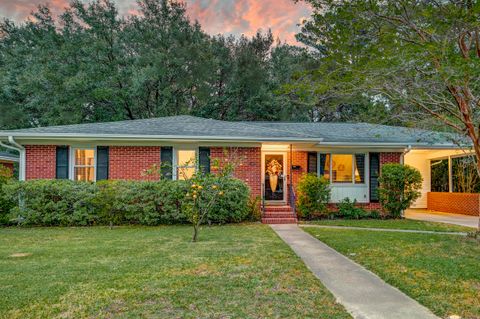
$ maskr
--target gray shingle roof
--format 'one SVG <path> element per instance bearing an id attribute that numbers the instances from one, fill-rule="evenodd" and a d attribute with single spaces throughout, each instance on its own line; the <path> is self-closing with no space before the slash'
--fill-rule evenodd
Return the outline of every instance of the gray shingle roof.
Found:
<path id="1" fill-rule="evenodd" d="M 142 137 L 172 139 L 197 139 L 275 141 L 307 141 L 311 142 L 357 144 L 365 143 L 426 145 L 431 144 L 448 144 L 452 145 L 453 135 L 443 133 L 400 127 L 394 127 L 374 124 L 358 123 L 302 123 L 280 122 L 231 122 L 200 118 L 191 116 L 173 116 L 169 117 L 113 122 L 44 127 L 5 131 L 0 131 L 0 136 L 31 137 L 86 137 L 100 137 L 104 138 L 117 137 L 141 138 Z"/>
<path id="2" fill-rule="evenodd" d="M 9 135 L 18 136 L 31 136 L 35 135 L 52 136 L 91 136 L 95 135 L 110 136 L 116 135 L 127 136 L 141 136 L 181 138 L 181 137 L 202 138 L 245 139 L 268 139 L 280 140 L 284 139 L 303 140 L 311 138 L 308 134 L 285 131 L 279 129 L 253 125 L 245 123 L 221 121 L 190 116 L 173 116 L 168 117 L 123 121 L 57 126 L 44 127 L 14 130 L 8 131 L 0 131 L 0 136 L 5 136 Z"/>
<path id="3" fill-rule="evenodd" d="M 424 144 L 452 144 L 454 140 L 459 140 L 458 136 L 453 134 L 409 128 L 365 123 L 334 123 L 322 122 L 318 123 L 264 122 L 249 122 L 254 125 L 273 128 L 281 128 L 286 130 L 323 138 L 323 143 L 377 143 Z"/>

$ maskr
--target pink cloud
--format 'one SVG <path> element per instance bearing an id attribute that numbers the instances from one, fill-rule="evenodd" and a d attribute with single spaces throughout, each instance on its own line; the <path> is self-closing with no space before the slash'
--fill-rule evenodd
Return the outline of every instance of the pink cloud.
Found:
<path id="1" fill-rule="evenodd" d="M 213 34 L 228 34 L 252 36 L 260 29 L 265 31 L 271 28 L 275 37 L 292 44 L 296 43 L 295 35 L 299 30 L 297 25 L 301 19 L 310 15 L 311 9 L 304 3 L 295 3 L 291 0 L 185 0 L 187 4 L 187 12 L 191 18 L 199 21 L 206 32 Z M 12 19 L 19 22 L 25 20 L 38 5 L 48 3 L 54 14 L 61 13 L 68 4 L 69 0 L 0 0 L 0 16 Z M 132 0 L 116 0 L 120 14 L 138 14 L 136 3 Z"/>

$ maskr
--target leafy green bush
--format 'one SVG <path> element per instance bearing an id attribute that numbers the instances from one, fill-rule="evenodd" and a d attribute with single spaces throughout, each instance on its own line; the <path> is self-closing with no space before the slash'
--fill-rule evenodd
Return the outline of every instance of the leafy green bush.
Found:
<path id="1" fill-rule="evenodd" d="M 260 195 L 255 197 L 251 197 L 249 200 L 248 205 L 247 211 L 248 209 L 248 220 L 254 222 L 260 221 L 262 216 L 261 205 L 261 199 Z"/>
<path id="2" fill-rule="evenodd" d="M 0 164 L 0 225 L 9 225 L 9 210 L 15 206 L 14 202 L 5 197 L 3 189 L 3 186 L 9 182 L 12 178 L 12 174 L 11 170 L 4 166 Z"/>
<path id="3" fill-rule="evenodd" d="M 410 207 L 413 202 L 420 197 L 421 193 L 418 191 L 421 189 L 423 180 L 419 171 L 411 166 L 399 164 L 386 164 L 382 166 L 381 175 L 379 179 L 380 185 L 378 192 L 379 192 L 379 198 L 383 208 L 392 218 L 400 218 L 402 211 Z"/>
<path id="4" fill-rule="evenodd" d="M 348 198 L 344 198 L 338 205 L 338 211 L 336 215 L 345 219 L 358 219 L 369 218 L 371 214 L 362 208 L 357 206 L 357 202 L 356 200 L 352 201 Z"/>
<path id="5" fill-rule="evenodd" d="M 18 182 L 6 184 L 3 188 L 7 199 L 13 202 L 20 200 L 20 205 L 16 205 L 11 211 L 11 218 L 17 220 L 19 224 L 50 226 L 67 226 L 78 225 L 82 226 L 95 224 L 98 219 L 92 202 L 98 191 L 97 185 L 91 183 L 75 182 L 67 180 L 59 180 L 55 181 L 45 180 L 34 180 L 26 182 Z"/>
<path id="6" fill-rule="evenodd" d="M 207 222 L 212 223 L 218 223 L 222 224 L 227 223 L 238 223 L 247 220 L 249 211 L 248 208 L 250 193 L 248 186 L 241 180 L 230 178 L 225 184 L 225 180 L 222 188 L 223 194 L 207 215 Z M 216 183 L 216 178 L 212 178 L 212 183 Z"/>
<path id="7" fill-rule="evenodd" d="M 187 219 L 181 207 L 187 192 L 187 184 L 183 181 L 162 180 L 153 182 L 135 181 L 104 181 L 96 183 L 78 182 L 67 180 L 33 180 L 25 182 L 14 182 L 6 184 L 3 188 L 5 193 L 5 200 L 16 203 L 8 215 L 8 219 L 15 219 L 20 225 L 53 226 L 122 225 L 131 224 L 153 225 L 186 223 Z M 248 216 L 248 209 L 249 189 L 242 181 L 229 178 L 224 187 L 229 190 L 216 204 L 208 214 L 207 223 L 228 223 L 244 221 Z"/>
<path id="8" fill-rule="evenodd" d="M 307 174 L 302 176 L 297 188 L 298 192 L 297 207 L 300 217 L 307 219 L 326 217 L 328 213 L 327 205 L 330 198 L 330 192 L 329 181 L 323 177 L 319 177 L 314 174 Z"/>

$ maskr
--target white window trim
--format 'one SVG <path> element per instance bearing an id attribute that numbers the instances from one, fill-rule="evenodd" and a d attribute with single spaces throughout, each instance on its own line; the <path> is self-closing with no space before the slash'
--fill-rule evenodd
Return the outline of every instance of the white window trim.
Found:
<path id="1" fill-rule="evenodd" d="M 178 160 L 178 151 L 195 151 L 195 166 L 187 166 L 190 168 L 194 167 L 196 173 L 198 170 L 199 150 L 200 147 L 196 146 L 194 147 L 190 147 L 186 146 L 184 147 L 173 147 L 173 164 L 172 171 L 173 169 L 172 175 L 172 179 L 174 180 L 178 180 L 178 167 L 179 169 Z"/>
<path id="2" fill-rule="evenodd" d="M 321 166 L 320 159 L 320 154 L 329 155 L 329 179 L 330 185 L 337 187 L 346 186 L 368 187 L 367 176 L 369 172 L 368 167 L 369 164 L 368 159 L 368 153 L 362 152 L 356 152 L 350 153 L 352 152 L 345 153 L 337 152 L 339 153 L 329 152 L 317 152 L 317 173 L 320 177 L 320 170 L 321 172 L 320 164 Z M 337 182 L 333 182 L 333 170 L 332 163 L 334 155 L 352 155 L 352 182 L 347 182 L 343 183 Z M 364 183 L 359 183 L 355 182 L 355 172 L 356 162 L 355 155 L 364 155 Z"/>
<path id="3" fill-rule="evenodd" d="M 94 171 L 93 182 L 96 182 L 97 172 L 97 146 L 90 146 L 92 147 L 84 146 L 79 147 L 71 146 L 69 148 L 69 179 L 71 180 L 75 180 L 74 175 L 74 171 L 76 166 L 75 163 L 75 150 L 89 150 L 93 149 L 94 151 Z M 91 167 L 89 166 L 84 166 L 87 167 Z M 77 166 L 80 167 L 82 166 Z"/>

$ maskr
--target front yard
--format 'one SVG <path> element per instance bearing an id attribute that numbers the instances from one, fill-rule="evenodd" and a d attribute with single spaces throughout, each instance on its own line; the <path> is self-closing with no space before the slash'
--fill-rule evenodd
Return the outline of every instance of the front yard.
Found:
<path id="1" fill-rule="evenodd" d="M 463 318 L 474 319 L 480 319 L 480 245 L 473 240 L 453 235 L 381 232 L 361 230 L 316 228 L 304 228 L 304 230 L 320 240 L 378 275 L 391 285 L 396 287 L 430 309 L 436 314 L 443 318 L 452 315 L 459 315 Z M 391 221 L 383 224 L 384 228 L 401 228 L 425 230 L 432 230 L 432 225 L 398 221 Z M 327 223 L 331 224 L 366 227 L 382 227 L 381 221 L 344 221 Z M 436 230 L 445 231 L 449 224 Z M 449 230 L 459 230 L 455 226 Z"/>
<path id="2" fill-rule="evenodd" d="M 111 230 L 102 227 L 84 228 L 62 228 L 0 229 L 0 318 L 130 318 L 134 317 L 195 318 L 350 318 L 341 305 L 336 304 L 332 296 L 284 243 L 268 227 L 260 225 L 242 225 L 205 228 L 200 235 L 200 243 L 191 244 L 191 227 L 121 227 Z"/>

